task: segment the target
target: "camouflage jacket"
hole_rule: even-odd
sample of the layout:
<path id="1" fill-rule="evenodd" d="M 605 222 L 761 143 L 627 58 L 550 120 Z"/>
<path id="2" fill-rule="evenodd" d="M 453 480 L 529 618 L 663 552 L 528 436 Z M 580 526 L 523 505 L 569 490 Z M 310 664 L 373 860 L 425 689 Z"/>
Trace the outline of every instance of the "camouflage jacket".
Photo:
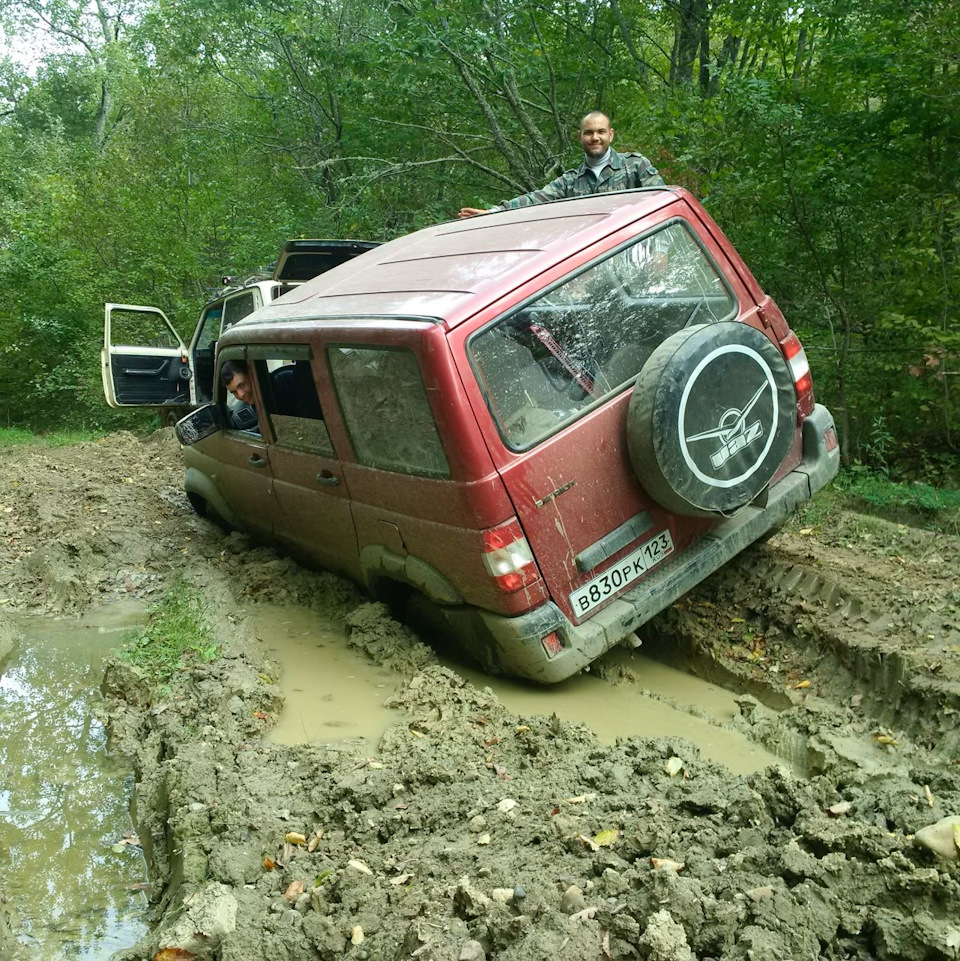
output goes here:
<path id="1" fill-rule="evenodd" d="M 499 204 L 499 209 L 512 209 L 555 200 L 640 187 L 662 186 L 664 182 L 651 162 L 639 153 L 619 153 L 611 148 L 609 161 L 602 171 L 599 179 L 589 170 L 585 162 L 578 168 L 571 169 L 543 187 Z"/>

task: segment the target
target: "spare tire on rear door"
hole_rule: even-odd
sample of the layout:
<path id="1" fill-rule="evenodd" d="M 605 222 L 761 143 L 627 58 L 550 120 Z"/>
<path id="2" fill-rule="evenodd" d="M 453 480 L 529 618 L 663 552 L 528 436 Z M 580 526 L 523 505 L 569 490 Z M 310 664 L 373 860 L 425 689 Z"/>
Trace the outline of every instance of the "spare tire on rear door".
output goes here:
<path id="1" fill-rule="evenodd" d="M 740 322 L 720 322 L 683 329 L 661 343 L 643 366 L 634 388 L 628 411 L 627 438 L 631 464 L 645 490 L 663 507 L 688 516 L 729 515 L 754 500 L 770 481 L 790 449 L 796 433 L 796 394 L 792 378 L 780 350 L 759 330 Z"/>

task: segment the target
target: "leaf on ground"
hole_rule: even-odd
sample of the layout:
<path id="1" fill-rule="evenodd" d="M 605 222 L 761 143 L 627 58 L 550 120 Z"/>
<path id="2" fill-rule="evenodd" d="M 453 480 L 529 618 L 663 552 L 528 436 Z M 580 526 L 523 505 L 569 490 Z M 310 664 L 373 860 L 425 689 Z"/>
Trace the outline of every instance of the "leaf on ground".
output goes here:
<path id="1" fill-rule="evenodd" d="M 306 842 L 306 838 L 302 833 L 290 831 L 285 836 L 285 841 L 290 844 L 297 845 L 304 845 Z"/>
<path id="2" fill-rule="evenodd" d="M 794 690 L 799 690 L 808 688 L 812 685 L 810 679 L 806 679 L 801 681 L 794 685 Z"/>
<path id="3" fill-rule="evenodd" d="M 599 847 L 594 841 L 594 840 L 582 834 L 578 834 L 577 839 L 579 840 L 592 851 L 598 851 Z"/>
<path id="4" fill-rule="evenodd" d="M 596 834 L 593 839 L 594 843 L 599 847 L 608 847 L 613 845 L 615 841 L 619 838 L 620 834 L 619 830 L 615 829 L 607 829 Z"/>
<path id="5" fill-rule="evenodd" d="M 152 961 L 194 961 L 196 955 L 184 949 L 175 947 L 173 948 L 164 948 L 154 954 Z"/>
<path id="6" fill-rule="evenodd" d="M 264 869 L 269 870 L 273 870 L 277 868 L 277 862 L 272 859 L 268 857 L 264 857 L 262 863 Z"/>
<path id="7" fill-rule="evenodd" d="M 290 902 L 296 901 L 299 896 L 305 892 L 305 882 L 301 880 L 297 880 L 290 883 L 285 890 L 283 894 L 284 899 Z"/>
<path id="8" fill-rule="evenodd" d="M 595 906 L 590 906 L 570 916 L 570 920 L 575 922 L 593 919 L 599 909 Z"/>

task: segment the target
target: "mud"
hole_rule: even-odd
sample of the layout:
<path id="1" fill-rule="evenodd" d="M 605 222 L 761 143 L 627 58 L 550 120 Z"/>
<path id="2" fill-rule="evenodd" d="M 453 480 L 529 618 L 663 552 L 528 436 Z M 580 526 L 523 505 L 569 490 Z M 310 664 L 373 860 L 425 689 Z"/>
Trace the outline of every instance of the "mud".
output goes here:
<path id="1" fill-rule="evenodd" d="M 742 776 L 706 759 L 684 738 L 631 736 L 603 745 L 588 727 L 552 715 L 513 713 L 488 689 L 441 665 L 419 638 L 338 578 L 311 572 L 193 517 L 181 493 L 177 450 L 168 430 L 142 442 L 128 434 L 59 451 L 20 450 L 0 454 L 0 607 L 75 615 L 117 595 L 153 599 L 178 575 L 203 588 L 224 656 L 211 664 L 191 663 L 163 697 L 127 667 L 109 669 L 105 686 L 113 743 L 135 770 L 134 813 L 151 872 L 154 930 L 123 958 L 147 959 L 164 946 L 218 959 L 463 959 L 710 958 L 948 958 L 960 956 L 960 870 L 950 817 L 960 815 L 957 713 L 960 708 L 959 539 L 849 513 L 825 529 L 803 520 L 738 559 L 646 629 L 644 653 L 694 669 L 737 695 L 737 716 L 716 721 L 791 763 Z M 352 646 L 390 669 L 400 688 L 387 700 L 398 719 L 376 743 L 277 744 L 268 740 L 287 685 L 245 608 L 266 602 L 314 611 L 346 633 Z M 609 685 L 644 685 L 642 671 L 615 657 L 594 671 Z M 0 920 L 0 957 L 12 943 Z"/>

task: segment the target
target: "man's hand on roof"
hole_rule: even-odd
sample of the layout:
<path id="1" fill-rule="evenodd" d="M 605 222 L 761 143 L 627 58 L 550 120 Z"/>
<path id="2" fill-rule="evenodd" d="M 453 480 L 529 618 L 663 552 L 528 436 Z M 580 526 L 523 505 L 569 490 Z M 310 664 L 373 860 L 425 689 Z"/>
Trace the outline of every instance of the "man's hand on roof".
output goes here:
<path id="1" fill-rule="evenodd" d="M 464 207 L 460 209 L 458 216 L 460 219 L 464 219 L 481 214 L 486 213 L 497 208 L 480 208 Z"/>

